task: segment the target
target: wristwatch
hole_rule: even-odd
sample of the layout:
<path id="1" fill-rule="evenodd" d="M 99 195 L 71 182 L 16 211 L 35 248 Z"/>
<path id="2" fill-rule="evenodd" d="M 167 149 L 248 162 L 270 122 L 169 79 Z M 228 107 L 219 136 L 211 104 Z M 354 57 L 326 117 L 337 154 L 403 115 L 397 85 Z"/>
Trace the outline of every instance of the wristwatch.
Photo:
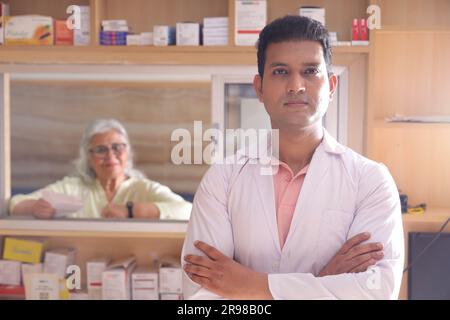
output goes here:
<path id="1" fill-rule="evenodd" d="M 132 201 L 128 201 L 126 204 L 126 206 L 128 213 L 128 218 L 133 218 L 133 207 L 134 203 Z"/>

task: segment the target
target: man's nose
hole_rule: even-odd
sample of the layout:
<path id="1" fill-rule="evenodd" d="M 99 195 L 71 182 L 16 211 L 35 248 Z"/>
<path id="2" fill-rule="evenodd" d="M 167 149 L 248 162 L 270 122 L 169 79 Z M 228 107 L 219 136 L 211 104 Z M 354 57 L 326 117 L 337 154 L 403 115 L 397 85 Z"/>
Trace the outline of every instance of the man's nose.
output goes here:
<path id="1" fill-rule="evenodd" d="M 289 80 L 287 86 L 287 93 L 289 94 L 293 94 L 302 93 L 306 91 L 305 82 L 301 75 L 296 73 L 294 73 L 290 75 Z"/>

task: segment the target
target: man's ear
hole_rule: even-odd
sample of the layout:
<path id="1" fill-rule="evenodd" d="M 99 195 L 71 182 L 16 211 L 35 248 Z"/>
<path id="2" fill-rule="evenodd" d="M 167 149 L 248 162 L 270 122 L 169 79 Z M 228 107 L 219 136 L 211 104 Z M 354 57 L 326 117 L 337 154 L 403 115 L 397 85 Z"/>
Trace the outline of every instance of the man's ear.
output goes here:
<path id="1" fill-rule="evenodd" d="M 336 90 L 337 89 L 338 79 L 336 75 L 337 74 L 331 73 L 329 76 L 329 87 L 330 89 L 329 94 L 329 98 L 330 102 L 332 100 Z"/>
<path id="2" fill-rule="evenodd" d="M 260 102 L 263 102 L 262 97 L 262 80 L 261 76 L 257 74 L 257 75 L 254 76 L 253 85 L 256 93 Z"/>

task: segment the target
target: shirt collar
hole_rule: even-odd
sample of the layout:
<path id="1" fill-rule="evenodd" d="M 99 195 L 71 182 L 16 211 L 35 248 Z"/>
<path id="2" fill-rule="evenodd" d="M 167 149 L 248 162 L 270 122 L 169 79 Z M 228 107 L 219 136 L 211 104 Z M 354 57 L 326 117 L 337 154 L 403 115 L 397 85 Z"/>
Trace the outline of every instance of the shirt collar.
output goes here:
<path id="1" fill-rule="evenodd" d="M 249 147 L 249 146 L 244 147 L 237 151 L 238 158 L 242 156 L 251 159 L 260 159 L 267 156 L 273 154 L 272 149 L 272 136 L 270 131 L 267 137 L 267 151 L 266 155 L 261 154 L 261 150 L 258 150 L 257 146 L 253 145 Z M 323 134 L 324 132 L 323 138 L 321 144 L 317 148 L 322 146 L 325 152 L 333 154 L 341 154 L 345 152 L 346 148 L 338 142 L 335 138 L 331 136 L 325 128 L 323 128 Z M 272 156 L 271 159 L 271 165 L 279 165 L 277 158 Z"/>

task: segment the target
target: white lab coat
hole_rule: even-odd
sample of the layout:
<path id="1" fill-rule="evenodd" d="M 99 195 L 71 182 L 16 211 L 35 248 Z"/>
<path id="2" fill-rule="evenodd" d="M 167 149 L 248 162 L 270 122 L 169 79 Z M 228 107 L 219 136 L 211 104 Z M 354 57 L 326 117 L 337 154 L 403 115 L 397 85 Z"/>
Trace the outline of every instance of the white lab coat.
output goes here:
<path id="1" fill-rule="evenodd" d="M 298 199 L 290 228 L 284 247 L 280 249 L 276 216 L 273 176 L 260 174 L 262 165 L 258 163 L 213 165 L 204 176 L 195 196 L 187 233 L 181 256 L 188 254 L 204 255 L 192 245 L 195 240 L 202 240 L 238 262 L 257 271 L 268 273 L 269 288 L 274 299 L 396 299 L 400 289 L 404 259 L 404 240 L 399 196 L 395 183 L 385 166 L 365 158 L 339 143 L 324 130 L 324 139 L 314 153 Z M 382 242 L 384 246 L 384 258 L 365 272 L 344 274 L 322 277 L 315 277 L 348 239 L 357 234 L 366 231 L 372 233 L 368 242 Z M 196 284 L 183 272 L 183 292 L 186 299 L 214 299 L 219 297 Z M 245 160 L 252 160 L 248 154 L 242 154 Z"/>

